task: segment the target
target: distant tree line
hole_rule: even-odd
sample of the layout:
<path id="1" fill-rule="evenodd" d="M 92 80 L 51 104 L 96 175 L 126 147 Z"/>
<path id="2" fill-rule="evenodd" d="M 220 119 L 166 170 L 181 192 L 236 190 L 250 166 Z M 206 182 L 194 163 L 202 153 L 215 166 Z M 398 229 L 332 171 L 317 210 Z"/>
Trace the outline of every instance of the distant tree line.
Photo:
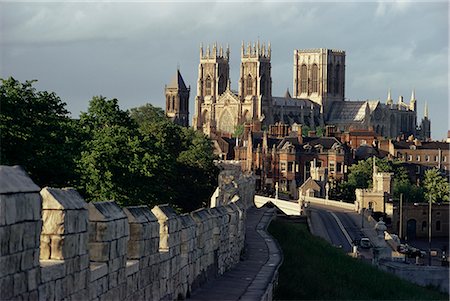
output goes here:
<path id="1" fill-rule="evenodd" d="M 425 172 L 424 178 L 420 185 L 411 182 L 407 170 L 402 166 L 400 161 L 394 161 L 384 158 L 382 159 L 376 159 L 376 165 L 379 172 L 388 172 L 393 173 L 393 196 L 394 200 L 398 200 L 401 193 L 405 200 L 417 202 L 428 202 L 430 198 L 434 202 L 449 202 L 449 183 L 441 174 L 438 169 L 430 169 Z M 355 190 L 358 188 L 363 189 L 372 188 L 373 182 L 372 176 L 373 174 L 373 159 L 369 158 L 365 160 L 361 160 L 349 167 L 349 172 L 347 180 L 332 185 L 330 193 L 330 198 L 341 200 L 355 201 Z"/>
<path id="2" fill-rule="evenodd" d="M 82 112 L 79 119 L 71 119 L 65 103 L 53 92 L 38 91 L 33 87 L 34 81 L 20 82 L 12 78 L 1 79 L 0 92 L 1 109 L 0 114 L 0 164 L 5 165 L 22 165 L 40 187 L 46 186 L 61 187 L 72 186 L 79 190 L 87 201 L 98 201 L 113 200 L 124 206 L 169 203 L 180 211 L 190 211 L 205 205 L 217 184 L 218 169 L 213 165 L 214 155 L 211 141 L 204 135 L 189 128 L 180 127 L 167 119 L 162 109 L 147 104 L 129 111 L 120 109 L 117 99 L 107 99 L 101 96 L 93 97 L 86 112 Z"/>

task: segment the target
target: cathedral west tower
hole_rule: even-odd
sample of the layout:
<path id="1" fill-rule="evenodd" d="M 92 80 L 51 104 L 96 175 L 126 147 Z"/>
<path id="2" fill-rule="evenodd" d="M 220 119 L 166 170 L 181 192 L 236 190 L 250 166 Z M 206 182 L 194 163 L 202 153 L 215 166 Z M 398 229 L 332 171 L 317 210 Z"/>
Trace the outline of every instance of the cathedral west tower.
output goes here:
<path id="1" fill-rule="evenodd" d="M 243 41 L 241 48 L 241 60 L 239 86 L 239 94 L 242 104 L 242 111 L 241 122 L 262 121 L 267 124 L 273 123 L 271 114 L 272 108 L 271 104 L 272 98 L 271 59 L 271 47 L 269 42 L 267 50 L 265 44 L 260 45 L 259 41 L 252 46 L 249 42 L 246 48 Z"/>
<path id="2" fill-rule="evenodd" d="M 229 47 L 224 51 L 222 47 L 218 48 L 217 44 L 213 44 L 212 50 L 208 44 L 205 53 L 202 45 L 200 48 L 200 62 L 198 72 L 197 91 L 197 95 L 195 99 L 195 110 L 193 120 L 193 127 L 198 130 L 202 131 L 208 135 L 216 131 L 216 118 L 215 105 L 220 95 L 224 93 L 229 83 Z"/>

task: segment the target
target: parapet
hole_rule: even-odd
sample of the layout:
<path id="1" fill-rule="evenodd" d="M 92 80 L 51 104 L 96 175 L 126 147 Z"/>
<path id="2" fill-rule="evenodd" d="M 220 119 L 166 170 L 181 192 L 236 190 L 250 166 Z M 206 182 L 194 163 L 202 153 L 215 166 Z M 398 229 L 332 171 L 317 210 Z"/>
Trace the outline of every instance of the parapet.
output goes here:
<path id="1" fill-rule="evenodd" d="M 209 43 L 206 48 L 206 49 L 205 53 L 204 51 L 202 43 L 200 46 L 200 60 L 222 60 L 229 61 L 230 53 L 229 46 L 227 45 L 225 52 L 222 45 L 218 46 L 217 43 L 215 43 L 210 47 Z"/>
<path id="2" fill-rule="evenodd" d="M 0 232 L 2 240 L 0 261 L 5 262 L 0 271 L 0 283 L 8 288 L 2 291 L 2 299 L 12 299 L 137 300 L 166 300 L 183 299 L 195 288 L 229 269 L 239 261 L 245 238 L 245 203 L 237 196 L 230 196 L 231 204 L 211 209 L 201 209 L 188 214 L 179 215 L 169 205 L 159 205 L 150 210 L 146 205 L 122 208 L 112 201 L 86 203 L 77 191 L 71 188 L 58 189 L 46 187 L 40 191 L 21 167 L 2 167 L 0 169 L 0 183 L 5 183 L 0 194 Z"/>

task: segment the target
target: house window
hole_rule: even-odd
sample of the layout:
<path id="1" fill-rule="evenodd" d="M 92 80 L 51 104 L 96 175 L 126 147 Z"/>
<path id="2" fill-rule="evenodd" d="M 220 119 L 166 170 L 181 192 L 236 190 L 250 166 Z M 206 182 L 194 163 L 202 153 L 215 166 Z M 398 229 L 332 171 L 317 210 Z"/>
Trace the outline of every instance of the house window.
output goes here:
<path id="1" fill-rule="evenodd" d="M 439 157 L 437 156 L 435 156 L 435 162 L 438 162 L 439 161 Z"/>
<path id="2" fill-rule="evenodd" d="M 430 161 L 430 156 L 428 155 L 425 156 L 425 161 L 428 162 Z"/>
<path id="3" fill-rule="evenodd" d="M 281 162 L 280 168 L 282 172 L 285 172 L 286 170 L 286 163 L 285 162 Z"/>
<path id="4" fill-rule="evenodd" d="M 421 169 L 420 166 L 416 166 L 417 170 L 416 168 L 416 174 L 420 174 Z"/>
<path id="5" fill-rule="evenodd" d="M 443 156 L 443 162 L 447 162 L 447 156 Z"/>
<path id="6" fill-rule="evenodd" d="M 436 215 L 439 216 L 440 216 L 441 212 L 436 212 Z"/>
<path id="7" fill-rule="evenodd" d="M 419 161 L 420 163 L 420 158 L 421 160 L 420 155 L 416 155 L 416 161 Z"/>
<path id="8" fill-rule="evenodd" d="M 412 155 L 408 155 L 407 159 L 408 157 L 408 161 L 412 161 Z"/>
<path id="9" fill-rule="evenodd" d="M 427 223 L 428 222 L 424 221 L 422 223 L 422 229 L 420 230 L 425 231 L 427 227 Z"/>
<path id="10" fill-rule="evenodd" d="M 434 230 L 438 231 L 441 231 L 441 222 L 440 221 L 436 221 L 436 229 Z"/>
<path id="11" fill-rule="evenodd" d="M 336 172 L 337 172 L 341 173 L 342 171 L 342 163 L 337 163 L 336 166 Z"/>
<path id="12" fill-rule="evenodd" d="M 330 173 L 334 173 L 335 171 L 335 163 L 334 161 L 330 161 L 329 164 L 329 169 Z"/>
<path id="13" fill-rule="evenodd" d="M 293 172 L 294 171 L 293 166 L 293 162 L 288 162 L 288 169 L 289 173 L 291 170 Z"/>

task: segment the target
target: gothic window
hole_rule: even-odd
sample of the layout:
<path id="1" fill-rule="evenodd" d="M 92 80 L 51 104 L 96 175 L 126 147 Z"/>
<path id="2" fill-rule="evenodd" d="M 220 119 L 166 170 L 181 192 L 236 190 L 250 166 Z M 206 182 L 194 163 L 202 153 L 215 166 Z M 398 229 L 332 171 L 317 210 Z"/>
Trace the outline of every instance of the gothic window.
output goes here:
<path id="1" fill-rule="evenodd" d="M 260 85 L 260 94 L 263 95 L 267 95 L 267 88 L 266 77 L 264 73 L 261 78 Z"/>
<path id="2" fill-rule="evenodd" d="M 245 95 L 253 95 L 253 81 L 251 75 L 248 75 L 246 81 L 246 91 Z"/>
<path id="3" fill-rule="evenodd" d="M 234 127 L 233 118 L 231 114 L 227 109 L 222 115 L 219 121 L 219 130 L 224 133 L 233 133 L 234 131 Z"/>
<path id="4" fill-rule="evenodd" d="M 206 123 L 204 124 L 208 123 L 210 118 L 208 110 L 205 109 L 202 114 L 202 117 L 203 123 Z"/>
<path id="5" fill-rule="evenodd" d="M 335 73 L 334 86 L 334 94 L 338 94 L 340 93 L 339 88 L 340 88 L 339 84 L 340 80 L 340 64 L 336 65 Z"/>
<path id="6" fill-rule="evenodd" d="M 331 64 L 328 65 L 327 78 L 327 92 L 328 94 L 332 94 L 333 92 L 333 84 L 332 86 L 333 80 L 333 74 L 332 69 L 333 71 L 333 65 Z"/>
<path id="7" fill-rule="evenodd" d="M 211 79 L 209 75 L 208 75 L 205 82 L 205 95 L 212 95 L 211 83 Z"/>
<path id="8" fill-rule="evenodd" d="M 317 93 L 318 91 L 318 68 L 317 64 L 314 64 L 312 68 L 312 93 Z"/>
<path id="9" fill-rule="evenodd" d="M 222 74 L 219 78 L 219 95 L 223 93 L 225 90 L 226 89 L 225 78 Z"/>
<path id="10" fill-rule="evenodd" d="M 307 93 L 307 84 L 308 80 L 307 75 L 307 67 L 304 63 L 301 67 L 300 77 L 301 83 L 301 88 L 300 86 L 301 93 Z"/>
<path id="11" fill-rule="evenodd" d="M 167 111 L 171 111 L 171 97 L 169 96 L 167 96 Z"/>
<path id="12" fill-rule="evenodd" d="M 176 110 L 175 105 L 175 96 L 172 96 L 172 110 Z"/>

